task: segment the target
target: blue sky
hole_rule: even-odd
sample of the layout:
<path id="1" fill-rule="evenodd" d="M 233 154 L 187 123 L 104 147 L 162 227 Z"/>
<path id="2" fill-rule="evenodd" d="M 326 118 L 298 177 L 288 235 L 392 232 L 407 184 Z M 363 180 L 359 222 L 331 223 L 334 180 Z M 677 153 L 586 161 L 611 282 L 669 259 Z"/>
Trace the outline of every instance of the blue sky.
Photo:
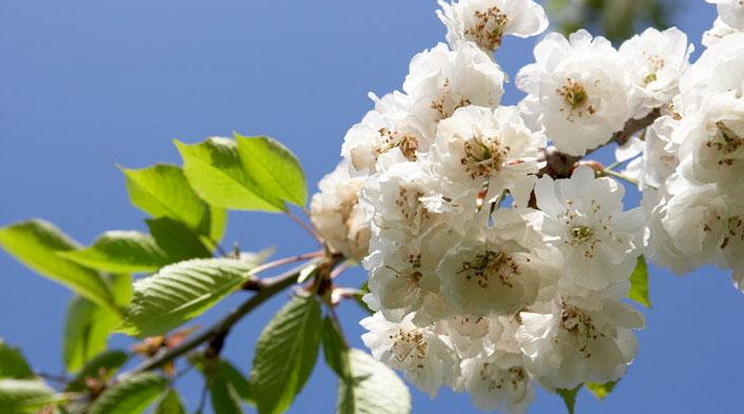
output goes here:
<path id="1" fill-rule="evenodd" d="M 131 0 L 126 2 L 109 0 L 3 0 L 0 11 L 0 226 L 32 216 L 48 218 L 84 244 L 105 230 L 145 230 L 142 213 L 129 205 L 123 178 L 114 164 L 138 168 L 159 162 L 179 163 L 172 138 L 195 142 L 211 135 L 260 134 L 275 136 L 296 152 L 306 168 L 311 186 L 335 166 L 344 132 L 371 108 L 367 91 L 383 94 L 400 86 L 410 57 L 444 39 L 444 30 L 434 15 L 435 1 L 387 0 L 365 2 L 334 0 L 326 2 L 225 0 Z M 579 412 L 668 412 L 739 411 L 741 387 L 744 297 L 733 289 L 726 273 L 708 267 L 682 279 L 654 267 L 651 276 L 652 310 L 645 311 L 648 327 L 639 333 L 640 352 L 628 375 L 608 399 L 598 404 L 588 393 L 580 397 Z M 5 253 L 0 253 L 0 336 L 23 349 L 36 368 L 49 372 L 61 372 L 61 341 L 65 308 L 72 294 L 22 267 Z M 313 250 L 313 242 L 286 217 L 232 212 L 226 244 L 236 241 L 246 250 L 277 246 L 277 257 Z M 283 296 L 243 321 L 230 337 L 224 354 L 247 372 L 258 333 L 287 296 Z M 335 379 L 321 363 L 290 412 L 330 413 L 335 403 Z M 677 1 L 675 21 L 699 47 L 700 34 L 714 21 L 714 8 L 701 1 Z M 444 390 L 435 401 L 414 390 L 414 412 L 477 412 L 465 396 Z M 506 40 L 498 60 L 513 77 L 520 66 L 530 62 L 533 41 Z M 361 348 L 360 311 L 351 303 L 340 308 L 344 328 L 352 343 Z M 558 397 L 540 393 L 531 413 L 561 412 Z M 186 399 L 194 405 L 202 385 L 196 377 L 185 377 L 182 386 Z M 242 299 L 238 294 L 198 321 L 205 325 Z M 342 280 L 356 286 L 364 278 L 360 271 L 347 273 Z M 514 103 L 518 96 L 511 84 L 505 102 Z M 128 345 L 122 338 L 114 338 L 115 346 Z M 637 203 L 637 194 L 630 194 L 627 202 Z"/>

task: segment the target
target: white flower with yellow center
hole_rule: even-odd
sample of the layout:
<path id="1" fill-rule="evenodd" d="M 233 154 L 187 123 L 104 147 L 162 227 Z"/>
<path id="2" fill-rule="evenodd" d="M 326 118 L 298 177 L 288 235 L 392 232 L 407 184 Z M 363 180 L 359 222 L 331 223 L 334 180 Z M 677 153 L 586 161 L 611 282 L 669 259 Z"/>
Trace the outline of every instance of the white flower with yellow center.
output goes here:
<path id="1" fill-rule="evenodd" d="M 520 104 L 533 124 L 544 125 L 546 134 L 554 143 L 557 149 L 571 155 L 584 155 L 586 151 L 608 142 L 614 132 L 621 130 L 632 114 L 629 108 L 630 79 L 622 58 L 607 40 L 601 37 L 594 38 L 583 29 L 572 34 L 568 39 L 557 33 L 548 34 L 536 47 L 534 51 L 536 62 L 521 69 L 516 78 L 517 87 L 529 95 Z"/>
<path id="2" fill-rule="evenodd" d="M 455 48 L 462 42 L 473 42 L 486 52 L 492 52 L 500 47 L 504 35 L 512 35 L 524 38 L 540 34 L 547 28 L 548 22 L 544 9 L 536 3 L 530 0 L 461 0 L 449 3 L 439 0 L 441 10 L 437 10 L 437 15 L 447 28 L 447 41 Z"/>
<path id="3" fill-rule="evenodd" d="M 689 58 L 694 48 L 688 41 L 685 33 L 676 28 L 671 28 L 662 32 L 653 28 L 649 28 L 639 35 L 635 35 L 620 46 L 619 51 L 626 62 L 626 69 L 630 74 L 633 87 L 631 95 L 631 104 L 633 112 L 633 118 L 641 118 L 653 109 L 670 102 L 677 92 L 678 82 L 680 76 L 689 65 Z"/>
<path id="4" fill-rule="evenodd" d="M 405 315 L 416 312 L 414 323 L 418 325 L 430 323 L 448 316 L 449 311 L 440 292 L 440 282 L 435 273 L 436 267 L 448 247 L 461 237 L 454 231 L 439 226 L 430 237 L 420 238 L 411 237 L 403 232 L 395 230 L 381 232 L 375 236 L 371 245 L 370 254 L 362 264 L 369 273 L 368 286 L 380 309 L 388 320 L 395 321 Z"/>
<path id="5" fill-rule="evenodd" d="M 570 179 L 555 180 L 546 176 L 539 179 L 534 190 L 538 208 L 545 213 L 541 230 L 546 237 L 546 241 L 560 250 L 563 256 L 562 278 L 561 285 L 567 288 L 575 287 L 596 291 L 604 289 L 619 283 L 626 283 L 636 263 L 640 242 L 638 235 L 643 223 L 643 212 L 638 208 L 623 212 L 622 200 L 625 189 L 611 178 L 596 178 L 593 170 L 587 167 L 577 168 Z"/>
<path id="6" fill-rule="evenodd" d="M 460 362 L 446 336 L 437 332 L 435 326 L 419 327 L 411 322 L 415 315 L 409 314 L 398 323 L 387 321 L 380 312 L 364 319 L 360 323 L 368 332 L 362 335 L 362 340 L 375 358 L 396 369 L 402 371 L 407 379 L 431 397 L 435 397 L 440 387 L 444 385 L 452 387 L 460 373 Z"/>
<path id="7" fill-rule="evenodd" d="M 491 199 L 500 196 L 505 189 L 513 195 L 517 206 L 526 207 L 538 172 L 544 163 L 537 160 L 546 144 L 544 135 L 532 132 L 525 124 L 515 107 L 500 107 L 495 110 L 483 107 L 471 106 L 457 110 L 452 117 L 440 122 L 431 154 L 433 167 L 436 173 L 446 178 L 456 191 L 471 195 L 486 185 Z"/>
<path id="8" fill-rule="evenodd" d="M 442 292 L 458 313 L 479 316 L 486 316 L 494 313 L 501 314 L 512 313 L 530 304 L 535 300 L 544 277 L 547 279 L 552 268 L 536 254 L 537 249 L 544 247 L 540 235 L 533 229 L 513 210 L 497 210 L 494 216 L 495 228 L 485 230 L 476 228 L 466 231 L 467 237 L 448 251 L 436 270 L 442 284 Z"/>
<path id="9" fill-rule="evenodd" d="M 574 300 L 559 299 L 550 306 L 548 313 L 521 312 L 520 316 L 523 322 L 516 335 L 526 359 L 526 367 L 539 383 L 553 389 L 572 389 L 585 382 L 606 383 L 620 378 L 634 358 L 637 351 L 637 341 L 631 330 L 643 327 L 644 323 L 642 315 L 627 304 L 618 300 L 605 300 L 595 307 L 587 307 Z"/>
<path id="10" fill-rule="evenodd" d="M 733 93 L 723 93 L 711 97 L 706 100 L 700 111 L 684 117 L 672 134 L 673 141 L 680 146 L 679 157 L 682 161 L 681 169 L 682 173 L 696 181 L 704 183 L 716 183 L 722 186 L 737 186 L 744 174 L 744 98 L 735 98 Z"/>
<path id="11" fill-rule="evenodd" d="M 373 231 L 376 235 L 383 231 L 395 230 L 413 237 L 421 237 L 425 235 L 435 226 L 447 220 L 452 220 L 457 214 L 443 214 L 461 210 L 453 200 L 442 193 L 443 188 L 441 179 L 430 172 L 427 164 L 420 162 L 413 163 L 405 162 L 393 164 L 369 178 L 362 192 L 362 202 L 368 217 L 371 221 Z"/>
<path id="12" fill-rule="evenodd" d="M 409 97 L 399 92 L 394 92 L 379 98 L 370 93 L 371 98 L 376 102 L 375 110 L 368 112 L 360 123 L 356 124 L 346 133 L 342 147 L 342 156 L 347 159 L 352 170 L 372 173 L 376 171 L 376 164 L 380 156 L 392 151 L 398 151 L 408 161 L 417 161 L 420 152 L 425 152 L 430 144 L 431 138 L 425 135 L 425 129 L 410 112 L 412 102 Z"/>
<path id="13" fill-rule="evenodd" d="M 440 43 L 435 47 L 420 53 L 413 58 L 410 64 L 409 72 L 404 81 L 403 90 L 413 101 L 411 113 L 424 125 L 429 125 L 432 136 L 439 121 L 448 118 L 459 108 L 471 105 L 490 107 L 497 107 L 502 95 L 505 75 L 498 65 L 493 62 L 489 56 L 474 46 L 466 44 L 454 51 L 450 50 L 446 44 Z"/>

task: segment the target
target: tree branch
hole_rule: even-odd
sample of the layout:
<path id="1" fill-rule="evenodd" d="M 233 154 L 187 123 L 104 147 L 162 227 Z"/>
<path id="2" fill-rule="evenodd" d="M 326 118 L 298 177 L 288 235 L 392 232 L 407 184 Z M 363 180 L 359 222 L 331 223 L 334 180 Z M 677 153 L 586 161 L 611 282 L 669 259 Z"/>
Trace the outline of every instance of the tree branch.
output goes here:
<path id="1" fill-rule="evenodd" d="M 554 147 L 550 146 L 543 150 L 546 166 L 539 172 L 538 176 L 548 175 L 553 178 L 569 178 L 573 171 L 575 164 L 582 159 L 606 144 L 590 150 L 582 156 L 575 156 L 563 153 L 559 151 Z M 615 132 L 609 142 L 617 142 L 619 146 L 626 144 L 631 137 L 639 131 L 653 124 L 657 118 L 661 117 L 661 108 L 656 108 L 643 118 L 628 120 L 622 130 Z"/>
<path id="2" fill-rule="evenodd" d="M 256 280 L 254 285 L 255 295 L 210 327 L 187 339 L 179 345 L 155 356 L 122 376 L 129 376 L 158 368 L 198 347 L 214 338 L 224 337 L 230 328 L 253 310 L 271 297 L 295 283 L 301 271 L 308 266 L 324 260 L 319 258 L 274 277 Z"/>

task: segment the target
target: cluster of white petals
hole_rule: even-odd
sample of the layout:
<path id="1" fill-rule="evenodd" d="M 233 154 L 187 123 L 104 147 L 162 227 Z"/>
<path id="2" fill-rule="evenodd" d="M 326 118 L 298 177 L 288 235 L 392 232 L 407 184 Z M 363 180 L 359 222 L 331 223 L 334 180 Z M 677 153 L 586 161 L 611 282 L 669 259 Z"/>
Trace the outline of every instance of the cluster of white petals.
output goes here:
<path id="1" fill-rule="evenodd" d="M 718 0 L 719 28 L 706 34 L 707 50 L 691 65 L 692 46 L 683 31 L 649 29 L 614 48 L 609 41 L 581 30 L 567 37 L 550 32 L 534 47 L 535 62 L 520 69 L 515 83 L 527 96 L 516 106 L 502 106 L 503 84 L 509 78 L 493 58 L 504 36 L 535 37 L 548 27 L 543 8 L 530 0 L 462 0 L 441 4 L 438 15 L 447 28 L 447 43 L 414 55 L 402 88 L 379 98 L 371 93 L 375 107 L 345 134 L 339 167 L 322 181 L 310 207 L 313 223 L 331 251 L 361 262 L 369 275 L 366 303 L 376 313 L 360 322 L 367 331 L 362 338 L 375 357 L 404 373 L 407 379 L 433 397 L 442 386 L 468 393 L 479 409 L 525 413 L 538 385 L 552 392 L 585 384 L 620 380 L 634 359 L 638 345 L 633 330 L 644 327 L 643 316 L 626 302 L 633 272 L 642 254 L 681 274 L 710 263 L 731 270 L 737 285 L 744 285 L 744 166 L 744 32 L 744 8 L 739 0 Z M 614 166 L 576 160 L 615 140 L 619 143 Z M 637 183 L 643 197 L 638 208 L 624 208 L 625 188 L 617 177 Z M 552 153 L 571 161 L 566 169 L 553 170 Z"/>

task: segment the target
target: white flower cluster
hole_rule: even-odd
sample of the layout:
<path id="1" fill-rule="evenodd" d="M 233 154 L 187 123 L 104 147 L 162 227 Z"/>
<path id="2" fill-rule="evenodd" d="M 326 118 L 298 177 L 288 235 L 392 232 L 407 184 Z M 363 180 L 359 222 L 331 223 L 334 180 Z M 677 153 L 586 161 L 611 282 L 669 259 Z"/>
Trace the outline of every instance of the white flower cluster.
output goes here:
<path id="1" fill-rule="evenodd" d="M 730 30 L 693 65 L 688 62 L 693 48 L 682 31 L 648 29 L 615 49 L 607 40 L 582 30 L 568 37 L 551 32 L 535 48 L 535 62 L 518 71 L 516 86 L 527 94 L 518 106 L 501 106 L 503 84 L 508 78 L 493 58 L 505 35 L 535 36 L 548 26 L 543 8 L 530 0 L 461 0 L 441 5 L 438 15 L 446 26 L 448 44 L 440 44 L 415 56 L 401 90 L 379 97 L 371 94 L 375 108 L 347 132 L 342 148 L 343 163 L 322 181 L 311 205 L 312 220 L 330 250 L 361 261 L 370 276 L 366 303 L 377 312 L 360 323 L 369 331 L 361 337 L 376 358 L 403 372 L 408 380 L 433 397 L 443 385 L 470 394 L 475 405 L 484 410 L 525 412 L 535 394 L 536 383 L 550 390 L 575 388 L 585 382 L 604 383 L 622 378 L 638 349 L 633 330 L 644 326 L 643 316 L 625 302 L 630 286 L 629 277 L 643 252 L 681 272 L 714 262 L 744 275 L 744 200 L 736 196 L 744 166 L 744 34 Z M 577 159 L 627 133 L 628 127 L 656 117 L 656 123 L 636 128 L 644 132 L 617 151 L 620 161 L 631 160 L 625 173 L 638 179 L 645 196 L 640 208 L 623 210 L 624 187 L 615 180 L 578 163 L 569 176 L 550 177 L 547 156 L 549 139 L 565 157 Z M 732 28 L 742 21 L 741 1 L 720 1 L 721 18 Z"/>
<path id="2" fill-rule="evenodd" d="M 719 15 L 714 28 L 725 22 L 730 30 L 719 32 L 713 42 L 709 31 L 703 41 L 709 46 L 698 60 L 685 71 L 679 79 L 677 94 L 673 97 L 671 107 L 647 132 L 643 141 L 636 138 L 620 155 L 621 160 L 642 152 L 640 156 L 629 163 L 626 173 L 638 179 L 643 195 L 642 205 L 648 214 L 649 253 L 656 262 L 682 275 L 709 263 L 731 271 L 734 282 L 740 289 L 744 288 L 744 199 L 741 195 L 744 188 L 744 72 L 744 34 L 738 29 L 744 29 L 744 1 L 717 1 Z"/>

